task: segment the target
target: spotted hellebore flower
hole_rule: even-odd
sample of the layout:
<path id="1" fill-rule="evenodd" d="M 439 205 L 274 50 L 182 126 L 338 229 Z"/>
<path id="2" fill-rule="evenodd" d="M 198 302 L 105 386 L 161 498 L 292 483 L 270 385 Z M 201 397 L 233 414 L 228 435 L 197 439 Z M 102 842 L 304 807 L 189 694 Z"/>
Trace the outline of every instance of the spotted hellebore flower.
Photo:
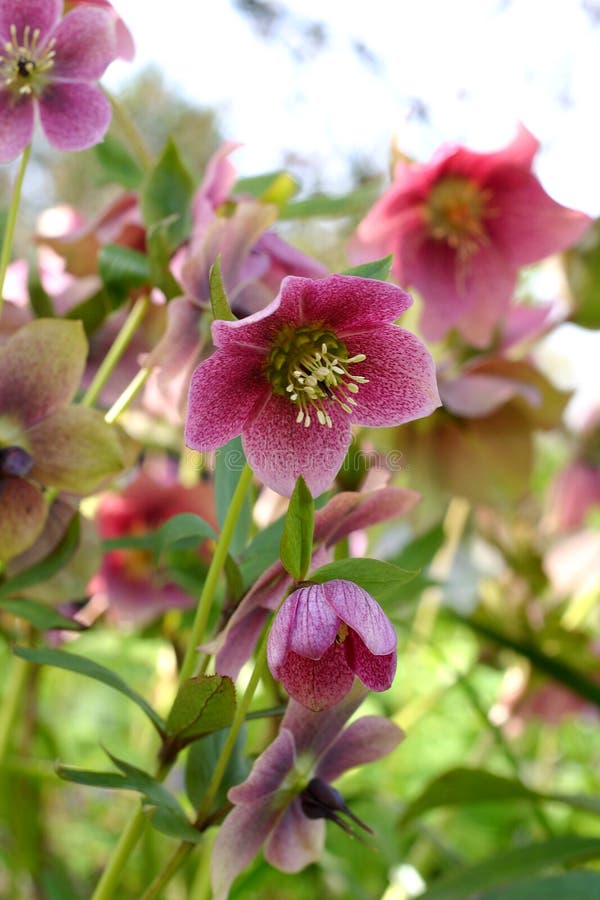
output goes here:
<path id="1" fill-rule="evenodd" d="M 211 874 L 214 900 L 225 900 L 236 876 L 247 866 L 263 845 L 265 857 L 270 864 L 283 871 L 293 873 L 320 859 L 324 847 L 326 818 L 342 824 L 341 812 L 354 818 L 330 783 L 350 768 L 380 759 L 394 750 L 404 735 L 394 723 L 382 717 L 370 716 L 360 718 L 342 731 L 343 726 L 364 698 L 366 691 L 358 683 L 340 704 L 328 710 L 316 713 L 291 700 L 282 721 L 279 736 L 256 760 L 248 778 L 241 784 L 230 789 L 227 796 L 235 805 L 218 832 L 211 859 Z"/>
<path id="2" fill-rule="evenodd" d="M 273 622 L 268 641 L 268 663 L 272 674 L 296 700 L 314 711 L 322 710 L 339 702 L 352 687 L 355 674 L 367 688 L 377 691 L 388 690 L 395 674 L 397 636 L 392 625 L 377 602 L 362 588 L 350 581 L 335 579 L 328 582 L 300 587 L 285 599 Z"/>
<path id="3" fill-rule="evenodd" d="M 37 319 L 21 328 L 0 346 L 0 561 L 7 561 L 31 547 L 42 531 L 49 511 L 41 488 L 49 487 L 75 494 L 91 493 L 108 477 L 119 472 L 127 462 L 127 447 L 118 428 L 106 424 L 100 411 L 69 405 L 81 380 L 87 353 L 87 342 L 80 322 L 52 319 Z"/>
<path id="4" fill-rule="evenodd" d="M 329 486 L 344 458 L 351 439 L 351 425 L 392 426 L 429 414 L 439 403 L 433 360 L 424 345 L 412 334 L 391 324 L 411 304 L 411 298 L 399 288 L 387 283 L 351 276 L 334 275 L 318 280 L 290 276 L 282 280 L 280 292 L 268 307 L 241 321 L 215 321 L 211 329 L 217 352 L 197 367 L 191 381 L 185 434 L 187 446 L 202 452 L 215 449 L 240 433 L 247 460 L 265 485 L 289 497 L 300 474 L 315 497 Z"/>
<path id="5" fill-rule="evenodd" d="M 394 182 L 359 225 L 352 253 L 357 262 L 391 253 L 395 255 L 393 271 L 400 283 L 416 287 L 425 302 L 421 329 L 428 340 L 439 340 L 455 327 L 466 341 L 479 348 L 490 344 L 496 324 L 503 318 L 515 287 L 519 268 L 562 250 L 576 241 L 592 223 L 587 215 L 560 205 L 549 197 L 530 168 L 540 143 L 521 125 L 514 141 L 502 150 L 490 153 L 474 152 L 458 145 L 443 145 L 427 164 L 397 163 Z"/>
<path id="6" fill-rule="evenodd" d="M 78 6 L 61 19 L 63 0 L 0 0 L 0 162 L 7 162 L 17 157 L 31 140 L 34 126 L 34 106 L 38 107 L 42 127 L 49 142 L 60 150 L 81 150 L 101 141 L 108 127 L 111 113 L 109 104 L 96 82 L 117 55 L 116 20 L 112 12 L 92 5 Z"/>

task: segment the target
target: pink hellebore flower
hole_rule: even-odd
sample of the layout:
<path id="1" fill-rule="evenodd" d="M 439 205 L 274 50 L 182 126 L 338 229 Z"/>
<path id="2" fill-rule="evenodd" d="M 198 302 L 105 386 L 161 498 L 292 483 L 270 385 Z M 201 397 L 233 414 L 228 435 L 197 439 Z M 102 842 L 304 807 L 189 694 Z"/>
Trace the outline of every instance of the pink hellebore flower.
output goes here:
<path id="1" fill-rule="evenodd" d="M 351 440 L 351 425 L 380 426 L 397 425 L 429 414 L 439 403 L 433 360 L 424 345 L 410 333 L 391 324 L 411 304 L 410 296 L 391 284 L 352 276 L 335 275 L 317 280 L 289 276 L 283 280 L 279 294 L 267 308 L 241 321 L 215 321 L 211 329 L 217 352 L 195 369 L 191 382 L 185 435 L 188 447 L 201 451 L 212 451 L 240 433 L 249 464 L 266 485 L 288 497 L 301 474 L 314 496 L 328 488 L 341 464 Z"/>
<path id="2" fill-rule="evenodd" d="M 326 817 L 350 831 L 338 813 L 343 812 L 365 828 L 348 810 L 339 794 L 328 785 L 350 768 L 380 759 L 394 750 L 404 736 L 401 730 L 388 720 L 378 716 L 362 717 L 343 730 L 343 726 L 362 701 L 366 691 L 357 684 L 341 704 L 322 712 L 312 712 L 291 700 L 283 719 L 278 737 L 256 760 L 248 778 L 241 784 L 230 789 L 228 797 L 235 805 L 218 832 L 211 859 L 211 874 L 214 900 L 226 900 L 233 881 L 264 845 L 264 854 L 270 864 L 283 871 L 293 873 L 320 859 L 324 848 Z"/>
<path id="3" fill-rule="evenodd" d="M 349 581 L 336 579 L 322 584 L 309 584 L 294 591 L 284 602 L 275 617 L 268 639 L 268 663 L 272 674 L 296 700 L 314 711 L 322 710 L 339 702 L 352 687 L 355 674 L 367 688 L 382 692 L 390 687 L 395 673 L 397 636 L 392 625 L 377 602 L 364 589 Z"/>
<path id="4" fill-rule="evenodd" d="M 117 54 L 114 17 L 104 9 L 80 6 L 61 19 L 63 0 L 0 0 L 0 162 L 7 162 L 17 157 L 32 139 L 34 124 L 34 105 L 38 106 L 42 126 L 49 143 L 61 150 L 81 150 L 101 141 L 108 127 L 111 113 L 109 103 L 96 83 Z"/>
<path id="5" fill-rule="evenodd" d="M 125 61 L 129 62 L 133 60 L 135 53 L 135 45 L 130 31 L 108 0 L 67 0 L 65 5 L 68 12 L 73 7 L 85 5 L 95 6 L 110 12 L 114 19 L 117 47 L 117 57 Z"/>
<path id="6" fill-rule="evenodd" d="M 470 344 L 480 348 L 490 344 L 496 324 L 503 318 L 514 289 L 519 268 L 566 248 L 582 235 L 592 222 L 586 214 L 559 205 L 546 194 L 530 167 L 540 143 L 521 125 L 514 141 L 504 149 L 490 153 L 474 152 L 458 145 L 443 145 L 428 164 L 397 163 L 394 182 L 358 227 L 354 251 L 358 261 L 394 252 L 395 256 L 393 271 L 400 283 L 414 286 L 422 295 L 424 303 L 422 330 L 428 340 L 439 340 L 455 327 Z"/>

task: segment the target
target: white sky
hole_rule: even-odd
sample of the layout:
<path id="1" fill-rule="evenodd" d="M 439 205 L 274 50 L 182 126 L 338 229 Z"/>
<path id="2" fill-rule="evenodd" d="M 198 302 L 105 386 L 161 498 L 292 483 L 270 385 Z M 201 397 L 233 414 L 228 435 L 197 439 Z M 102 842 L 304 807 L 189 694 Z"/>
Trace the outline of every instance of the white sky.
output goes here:
<path id="1" fill-rule="evenodd" d="M 317 168 L 327 190 L 340 191 L 347 185 L 347 155 L 357 151 L 377 168 L 386 169 L 391 138 L 396 134 L 404 152 L 425 160 L 443 140 L 457 140 L 477 149 L 496 149 L 511 138 L 519 118 L 543 143 L 536 169 L 548 191 L 560 202 L 600 214 L 598 91 L 600 68 L 600 24 L 594 27 L 583 6 L 595 0 L 328 0 L 280 0 L 301 19 L 323 21 L 328 33 L 328 47 L 312 58 L 298 63 L 285 45 L 297 39 L 289 27 L 281 40 L 264 42 L 228 0 L 168 0 L 167 4 L 142 0 L 113 0 L 137 40 L 135 64 L 114 63 L 104 81 L 113 88 L 150 61 L 162 69 L 170 85 L 201 105 L 218 106 L 224 135 L 245 145 L 233 158 L 241 174 L 256 174 L 282 165 L 288 150 Z M 381 61 L 380 71 L 372 72 L 351 49 L 354 41 L 362 41 Z M 420 98 L 429 109 L 429 124 L 408 118 L 411 98 Z M 302 163 L 291 168 L 302 177 Z"/>

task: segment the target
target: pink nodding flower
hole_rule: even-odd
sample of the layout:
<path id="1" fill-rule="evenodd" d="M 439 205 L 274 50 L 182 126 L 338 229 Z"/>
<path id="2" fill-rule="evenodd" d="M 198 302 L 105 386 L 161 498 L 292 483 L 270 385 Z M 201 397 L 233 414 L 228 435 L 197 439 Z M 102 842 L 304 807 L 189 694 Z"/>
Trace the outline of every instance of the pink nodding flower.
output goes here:
<path id="1" fill-rule="evenodd" d="M 110 105 L 96 82 L 118 54 L 114 12 L 92 5 L 80 5 L 62 18 L 63 0 L 0 0 L 0 163 L 15 159 L 32 139 L 34 124 L 34 106 L 38 107 L 42 126 L 49 143 L 61 150 L 81 150 L 102 141 L 110 121 Z"/>
<path id="2" fill-rule="evenodd" d="M 342 818 L 342 813 L 365 830 L 371 831 L 351 813 L 340 794 L 329 784 L 350 768 L 378 760 L 394 750 L 405 735 L 395 724 L 379 716 L 365 716 L 344 727 L 367 693 L 357 682 L 351 692 L 335 707 L 316 713 L 291 700 L 282 721 L 279 735 L 256 760 L 248 778 L 228 791 L 228 799 L 234 804 L 218 833 L 211 858 L 211 876 L 214 900 L 226 900 L 233 882 L 263 846 L 265 858 L 271 865 L 285 872 L 297 872 L 322 857 L 325 839 L 325 819 L 332 820 L 350 834 L 355 832 Z"/>
<path id="3" fill-rule="evenodd" d="M 377 602 L 362 588 L 350 581 L 337 579 L 321 584 L 309 584 L 294 591 L 283 603 L 273 622 L 268 641 L 268 663 L 272 674 L 298 702 L 314 711 L 325 709 L 339 702 L 351 690 L 356 674 L 366 687 L 376 691 L 384 691 L 390 687 L 395 673 L 397 636 L 392 625 Z"/>
<path id="4" fill-rule="evenodd" d="M 214 321 L 211 331 L 217 351 L 195 369 L 191 382 L 185 434 L 187 446 L 200 451 L 214 450 L 240 433 L 248 462 L 266 485 L 289 497 L 299 474 L 303 476 L 314 497 L 326 489 L 336 475 L 351 441 L 351 425 L 393 426 L 430 414 L 439 404 L 433 360 L 424 345 L 413 335 L 392 323 L 412 302 L 407 294 L 392 284 L 351 276 L 335 275 L 316 280 L 291 276 L 283 279 L 278 296 L 264 309 L 240 321 Z"/>
<path id="5" fill-rule="evenodd" d="M 392 252 L 395 256 L 393 271 L 400 283 L 416 287 L 424 301 L 422 329 L 427 340 L 440 340 L 453 328 L 471 345 L 483 348 L 490 343 L 497 325 L 504 316 L 514 290 L 519 268 L 561 251 L 576 241 L 588 228 L 592 220 L 583 213 L 561 206 L 548 196 L 531 170 L 533 158 L 540 145 L 522 125 L 512 143 L 500 151 L 482 154 L 457 145 L 443 145 L 427 164 L 397 163 L 394 182 L 359 225 L 352 253 L 358 262 Z"/>

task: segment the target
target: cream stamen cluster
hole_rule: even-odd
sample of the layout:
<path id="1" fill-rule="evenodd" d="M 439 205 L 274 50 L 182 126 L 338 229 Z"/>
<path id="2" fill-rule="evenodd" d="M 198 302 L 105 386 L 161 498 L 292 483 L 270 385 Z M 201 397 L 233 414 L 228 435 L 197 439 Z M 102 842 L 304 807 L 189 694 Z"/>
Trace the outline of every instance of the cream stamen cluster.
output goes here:
<path id="1" fill-rule="evenodd" d="M 449 176 L 440 180 L 432 189 L 426 205 L 426 214 L 431 236 L 437 240 L 445 241 L 451 248 L 457 251 L 461 259 L 465 260 L 479 247 L 489 242 L 484 221 L 492 215 L 488 205 L 490 192 L 482 189 L 470 180 L 460 176 Z"/>
<path id="2" fill-rule="evenodd" d="M 52 38 L 41 52 L 38 43 L 40 35 L 40 29 L 36 28 L 32 30 L 28 25 L 23 29 L 22 44 L 18 39 L 16 27 L 13 23 L 10 28 L 11 41 L 5 42 L 2 55 L 0 55 L 0 77 L 6 87 L 13 89 L 19 94 L 32 94 L 35 88 L 35 80 L 39 75 L 43 75 L 53 67 L 55 54 L 54 45 L 56 40 Z"/>
<path id="3" fill-rule="evenodd" d="M 275 393 L 286 397 L 298 407 L 296 422 L 309 428 L 314 419 L 321 425 L 332 428 L 332 420 L 327 410 L 327 402 L 336 402 L 345 412 L 350 413 L 357 404 L 355 398 L 361 383 L 367 383 L 368 379 L 350 373 L 349 366 L 366 360 L 364 353 L 349 357 L 346 345 L 331 332 L 318 325 L 297 327 L 285 326 L 277 336 L 267 360 L 266 373 Z"/>

